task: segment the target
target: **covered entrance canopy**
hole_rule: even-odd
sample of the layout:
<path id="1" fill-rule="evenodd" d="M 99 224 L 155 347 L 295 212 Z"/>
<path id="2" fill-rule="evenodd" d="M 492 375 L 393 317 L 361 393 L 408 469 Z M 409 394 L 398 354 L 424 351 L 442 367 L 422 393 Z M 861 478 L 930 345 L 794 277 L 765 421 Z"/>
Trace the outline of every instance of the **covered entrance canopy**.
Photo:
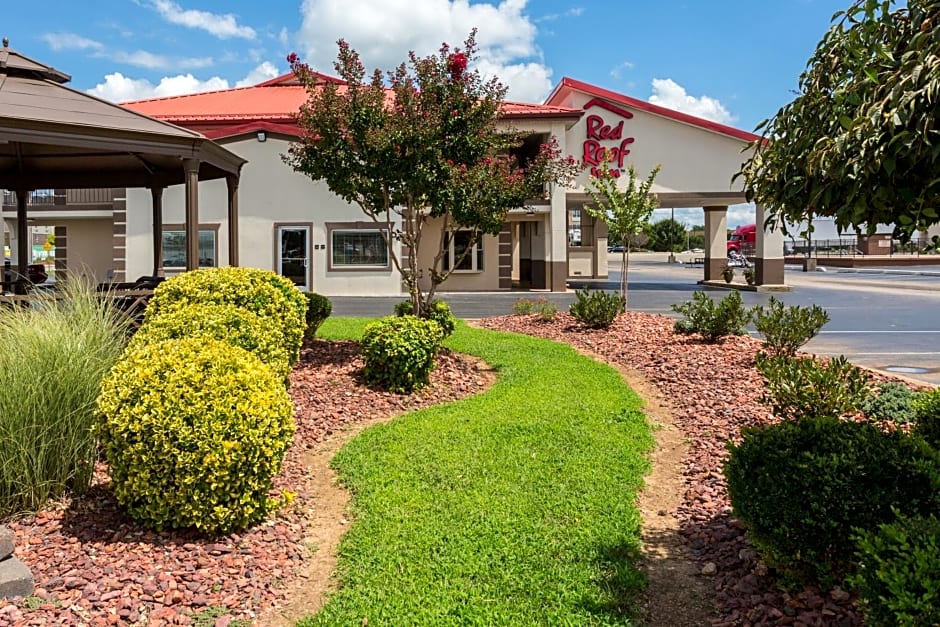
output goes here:
<path id="1" fill-rule="evenodd" d="M 237 192 L 240 169 L 246 161 L 198 133 L 160 121 L 67 87 L 70 76 L 22 55 L 9 47 L 9 41 L 4 37 L 0 51 L 0 187 L 17 193 L 17 258 L 19 275 L 25 278 L 28 263 L 27 200 L 30 191 L 57 187 L 80 188 L 146 187 L 152 190 L 153 203 L 154 275 L 162 267 L 162 192 L 168 185 L 185 184 L 186 268 L 195 269 L 198 265 L 198 181 L 226 178 L 228 188 L 229 265 L 238 265 Z"/>

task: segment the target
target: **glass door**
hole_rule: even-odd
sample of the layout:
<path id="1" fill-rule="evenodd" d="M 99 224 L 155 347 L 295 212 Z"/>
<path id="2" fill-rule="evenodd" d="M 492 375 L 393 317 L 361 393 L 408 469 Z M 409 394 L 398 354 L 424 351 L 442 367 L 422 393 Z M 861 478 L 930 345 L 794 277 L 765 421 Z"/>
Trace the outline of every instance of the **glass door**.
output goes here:
<path id="1" fill-rule="evenodd" d="M 280 274 L 290 279 L 300 290 L 310 291 L 309 266 L 309 252 L 310 226 L 279 226 L 278 231 L 279 252 L 277 270 Z"/>

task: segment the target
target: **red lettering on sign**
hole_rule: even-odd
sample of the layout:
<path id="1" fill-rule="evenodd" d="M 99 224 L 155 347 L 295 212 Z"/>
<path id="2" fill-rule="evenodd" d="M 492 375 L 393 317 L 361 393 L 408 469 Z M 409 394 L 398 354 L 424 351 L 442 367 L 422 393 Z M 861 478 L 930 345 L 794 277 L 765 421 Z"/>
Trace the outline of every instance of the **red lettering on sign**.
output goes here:
<path id="1" fill-rule="evenodd" d="M 592 114 L 588 116 L 586 121 L 587 127 L 587 139 L 603 140 L 622 139 L 623 123 L 622 119 L 617 126 L 613 127 L 606 125 L 600 116 Z"/>
<path id="2" fill-rule="evenodd" d="M 617 179 L 624 168 L 625 157 L 631 152 L 628 146 L 634 142 L 636 138 L 630 137 L 623 138 L 624 121 L 622 120 L 614 126 L 608 125 L 600 115 L 592 114 L 586 117 L 586 138 L 583 144 L 582 163 L 590 167 L 591 175 L 597 177 L 602 175 L 600 166 L 606 156 L 609 166 L 610 174 Z M 618 147 L 603 146 L 602 142 L 611 140 L 621 140 Z"/>
<path id="3" fill-rule="evenodd" d="M 583 149 L 582 162 L 587 165 L 596 166 L 601 164 L 606 154 L 608 162 L 613 166 L 615 164 L 618 169 L 623 169 L 625 157 L 631 152 L 628 146 L 634 142 L 635 138 L 629 137 L 622 140 L 619 147 L 605 147 L 599 141 L 592 139 L 586 140 L 583 144 Z"/>

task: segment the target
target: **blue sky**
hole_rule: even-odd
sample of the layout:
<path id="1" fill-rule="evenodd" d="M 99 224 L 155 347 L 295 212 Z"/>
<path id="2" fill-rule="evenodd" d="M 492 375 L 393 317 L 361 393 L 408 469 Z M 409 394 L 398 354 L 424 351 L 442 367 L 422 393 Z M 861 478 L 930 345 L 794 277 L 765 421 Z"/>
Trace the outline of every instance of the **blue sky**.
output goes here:
<path id="1" fill-rule="evenodd" d="M 473 26 L 479 28 L 480 70 L 500 77 L 510 88 L 510 99 L 540 102 L 564 75 L 749 131 L 792 98 L 799 74 L 828 26 L 833 13 L 847 7 L 851 0 L 581 0 L 504 0 L 500 1 L 432 0 L 323 0 L 210 2 L 203 0 L 89 0 L 69 3 L 61 0 L 50 3 L 16 2 L 5 8 L 0 32 L 18 51 L 73 75 L 71 86 L 115 101 L 249 85 L 289 71 L 284 57 L 294 50 L 320 71 L 331 72 L 337 38 L 345 38 L 362 53 L 367 67 L 391 68 L 403 59 L 409 49 L 428 55 L 444 41 L 460 44 Z"/>

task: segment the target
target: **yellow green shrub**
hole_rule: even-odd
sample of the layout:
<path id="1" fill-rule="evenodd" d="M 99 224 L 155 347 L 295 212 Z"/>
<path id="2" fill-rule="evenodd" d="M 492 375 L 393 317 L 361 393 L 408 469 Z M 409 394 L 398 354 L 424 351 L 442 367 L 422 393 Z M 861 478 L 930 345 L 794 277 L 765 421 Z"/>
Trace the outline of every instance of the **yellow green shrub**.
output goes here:
<path id="1" fill-rule="evenodd" d="M 271 271 L 254 268 L 227 267 L 194 270 L 174 277 L 163 282 L 157 287 L 145 313 L 145 323 L 165 313 L 186 305 L 197 303 L 230 304 L 246 309 L 277 326 L 282 335 L 282 340 L 292 365 L 297 362 L 306 324 L 305 316 L 307 304 L 303 294 L 287 279 Z"/>
<path id="2" fill-rule="evenodd" d="M 113 494 L 133 518 L 156 529 L 194 527 L 206 533 L 223 533 L 256 523 L 278 506 L 279 500 L 270 498 L 273 478 L 279 473 L 294 430 L 292 403 L 280 379 L 255 355 L 221 341 L 202 336 L 144 344 L 137 350 L 127 352 L 103 381 L 97 403 L 95 431 L 111 466 Z"/>
<path id="3" fill-rule="evenodd" d="M 135 335 L 128 346 L 128 351 L 135 351 L 145 344 L 171 339 L 190 337 L 213 338 L 244 349 L 254 354 L 270 367 L 281 380 L 286 379 L 292 368 L 291 358 L 282 340 L 281 329 L 248 310 L 231 304 L 195 303 L 170 310 L 147 321 Z"/>

